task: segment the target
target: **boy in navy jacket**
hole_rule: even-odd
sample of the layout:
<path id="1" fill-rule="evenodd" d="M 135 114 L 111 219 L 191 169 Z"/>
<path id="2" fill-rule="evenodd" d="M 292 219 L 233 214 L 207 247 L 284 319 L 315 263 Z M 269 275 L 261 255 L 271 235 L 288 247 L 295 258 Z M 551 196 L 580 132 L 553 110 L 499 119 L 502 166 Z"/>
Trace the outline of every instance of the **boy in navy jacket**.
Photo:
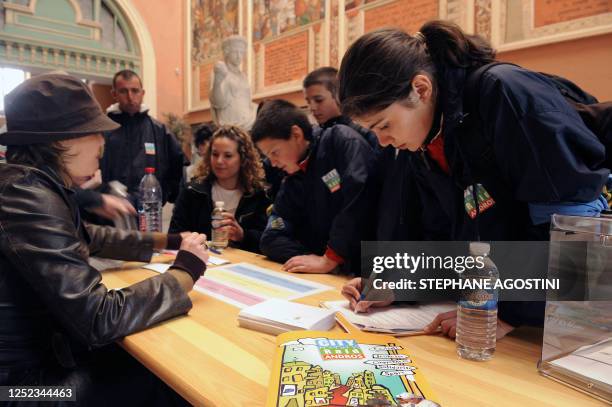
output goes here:
<path id="1" fill-rule="evenodd" d="M 376 187 L 372 174 L 375 166 L 375 155 L 370 145 L 355 131 L 344 125 L 336 125 L 324 130 L 312 128 L 305 114 L 293 104 L 282 100 L 273 100 L 266 103 L 259 112 L 252 130 L 253 140 L 274 166 L 282 169 L 289 174 L 281 187 L 260 243 L 262 252 L 273 260 L 284 263 L 284 270 L 291 272 L 328 273 L 339 267 L 345 272 L 357 274 L 359 270 L 360 241 L 373 238 L 374 209 L 377 198 L 375 193 Z"/>

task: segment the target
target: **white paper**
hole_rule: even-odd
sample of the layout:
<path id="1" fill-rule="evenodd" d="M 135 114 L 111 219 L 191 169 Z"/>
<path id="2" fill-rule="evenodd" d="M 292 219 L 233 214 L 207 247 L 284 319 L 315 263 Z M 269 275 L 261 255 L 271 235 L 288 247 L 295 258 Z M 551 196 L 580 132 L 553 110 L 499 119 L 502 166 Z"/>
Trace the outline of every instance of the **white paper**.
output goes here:
<path id="1" fill-rule="evenodd" d="M 271 299 L 243 309 L 239 314 L 239 318 L 244 318 L 283 327 L 292 328 L 313 329 L 318 325 L 317 329 L 330 329 L 334 324 L 334 310 L 320 308 L 292 302 L 275 299 Z"/>
<path id="2" fill-rule="evenodd" d="M 165 273 L 171 266 L 171 264 L 161 263 L 149 263 L 151 264 L 144 265 L 143 268 L 151 270 L 160 273 Z"/>
<path id="3" fill-rule="evenodd" d="M 368 313 L 356 313 L 350 309 L 349 301 L 331 301 L 322 303 L 326 307 L 342 313 L 348 321 L 362 329 L 367 330 L 392 332 L 401 331 L 420 331 L 434 319 L 438 314 L 456 309 L 456 303 L 448 303 L 426 304 L 407 306 L 394 306 L 379 308 L 374 307 L 369 309 Z"/>
<path id="4" fill-rule="evenodd" d="M 160 273 L 165 273 L 171 266 L 171 264 L 165 263 L 149 263 L 151 264 L 144 265 L 143 268 L 151 270 Z M 207 262 L 207 266 L 216 265 L 221 265 L 230 263 L 230 262 L 221 258 L 213 256 L 209 256 L 209 258 Z"/>
<path id="5" fill-rule="evenodd" d="M 207 262 L 207 265 L 218 265 L 229 264 L 230 262 L 230 261 L 217 257 L 213 256 L 209 256 L 209 258 Z"/>
<path id="6" fill-rule="evenodd" d="M 586 346 L 579 348 L 571 354 L 551 362 L 550 363 L 555 366 L 561 367 L 588 378 L 612 385 L 612 337 L 594 345 Z"/>

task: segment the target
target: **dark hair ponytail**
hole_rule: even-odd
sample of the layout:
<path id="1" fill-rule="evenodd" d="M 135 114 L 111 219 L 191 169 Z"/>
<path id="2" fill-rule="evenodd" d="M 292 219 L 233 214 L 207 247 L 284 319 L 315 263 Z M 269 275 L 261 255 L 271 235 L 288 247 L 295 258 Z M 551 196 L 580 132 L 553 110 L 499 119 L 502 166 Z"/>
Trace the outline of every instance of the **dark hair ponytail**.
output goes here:
<path id="1" fill-rule="evenodd" d="M 435 65 L 439 70 L 443 70 L 449 67 L 454 67 L 470 69 L 478 67 L 494 61 L 495 57 L 495 51 L 488 42 L 481 37 L 469 35 L 465 34 L 458 25 L 447 21 L 439 20 L 435 20 L 426 23 L 421 27 L 420 32 L 424 36 L 429 54 Z"/>
<path id="2" fill-rule="evenodd" d="M 344 55 L 338 75 L 339 85 L 339 96 L 343 113 L 350 116 L 358 116 L 366 113 L 379 111 L 398 101 L 406 99 L 412 90 L 411 82 L 415 75 L 423 72 L 430 76 L 434 84 L 434 92 L 438 93 L 438 83 L 448 67 L 471 69 L 493 61 L 496 53 L 484 39 L 467 35 L 455 24 L 447 21 L 435 20 L 423 25 L 420 32 L 413 36 L 397 29 L 382 29 L 365 34 L 352 44 Z"/>

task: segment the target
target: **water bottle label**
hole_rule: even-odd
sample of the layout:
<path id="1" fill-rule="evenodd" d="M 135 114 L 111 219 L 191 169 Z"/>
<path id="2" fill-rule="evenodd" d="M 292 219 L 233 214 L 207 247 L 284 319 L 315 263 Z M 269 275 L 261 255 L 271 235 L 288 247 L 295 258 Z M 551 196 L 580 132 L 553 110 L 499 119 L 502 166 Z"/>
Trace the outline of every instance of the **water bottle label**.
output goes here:
<path id="1" fill-rule="evenodd" d="M 146 217 L 144 211 L 139 213 L 139 230 L 142 232 L 146 232 L 147 230 L 146 221 Z"/>
<path id="2" fill-rule="evenodd" d="M 493 310 L 497 308 L 498 298 L 498 294 L 497 290 L 469 290 L 462 294 L 459 303 L 460 306 L 471 309 L 488 310 Z"/>

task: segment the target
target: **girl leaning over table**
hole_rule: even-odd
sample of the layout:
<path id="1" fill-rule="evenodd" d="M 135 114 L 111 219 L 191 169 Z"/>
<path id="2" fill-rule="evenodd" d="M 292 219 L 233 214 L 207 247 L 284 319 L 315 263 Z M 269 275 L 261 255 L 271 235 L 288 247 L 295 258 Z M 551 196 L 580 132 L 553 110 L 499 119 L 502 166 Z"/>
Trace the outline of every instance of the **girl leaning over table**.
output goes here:
<path id="1" fill-rule="evenodd" d="M 467 85 L 471 74 L 480 67 L 495 61 L 495 52 L 484 39 L 467 35 L 455 24 L 443 21 L 427 22 L 415 36 L 391 28 L 365 34 L 352 45 L 344 56 L 339 73 L 339 96 L 345 113 L 363 126 L 374 131 L 382 147 L 390 145 L 399 150 L 385 159 L 387 175 L 380 202 L 378 240 L 528 241 L 549 239 L 550 216 L 554 213 L 583 216 L 596 216 L 608 206 L 601 193 L 610 171 L 600 166 L 605 156 L 605 148 L 564 98 L 550 79 L 542 74 L 509 64 L 497 64 L 486 71 L 475 85 Z M 540 325 L 543 321 L 543 302 L 501 302 L 499 306 L 498 337 L 503 336 L 515 327 L 523 324 Z M 359 302 L 361 279 L 354 279 L 342 289 L 354 309 L 363 310 L 382 303 Z M 433 333 L 440 326 L 445 334 L 455 337 L 456 311 L 438 315 L 428 328 Z M 477 212 L 468 211 L 466 195 L 478 199 Z M 480 203 L 479 195 L 492 198 Z"/>

